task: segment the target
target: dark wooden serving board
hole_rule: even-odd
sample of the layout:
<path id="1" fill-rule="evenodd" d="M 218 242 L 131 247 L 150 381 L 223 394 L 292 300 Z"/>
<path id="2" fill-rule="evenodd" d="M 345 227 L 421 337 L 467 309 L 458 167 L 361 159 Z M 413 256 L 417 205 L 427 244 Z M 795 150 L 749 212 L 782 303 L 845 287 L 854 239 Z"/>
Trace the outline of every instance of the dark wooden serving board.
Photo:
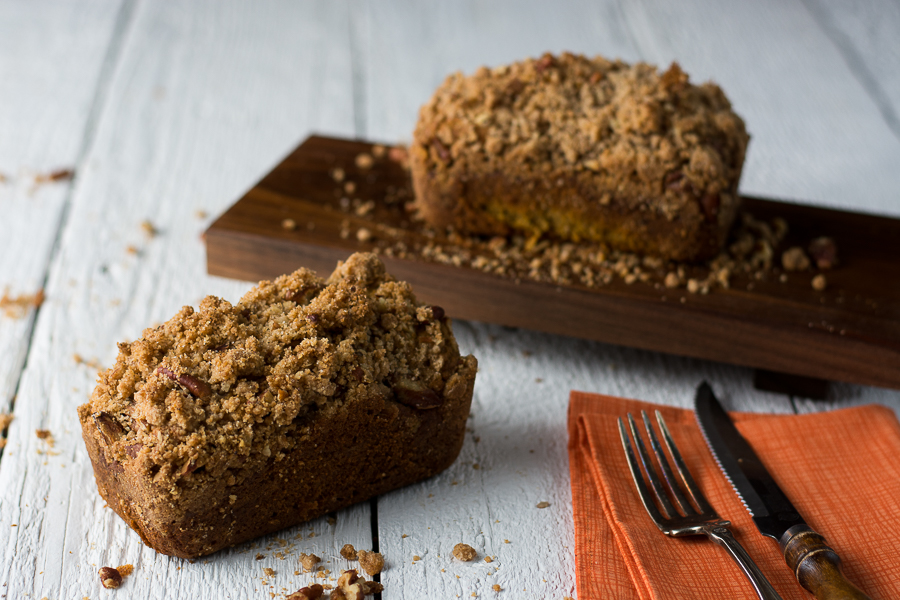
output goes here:
<path id="1" fill-rule="evenodd" d="M 791 227 L 785 246 L 828 234 L 837 241 L 841 266 L 827 273 L 828 287 L 823 293 L 810 287 L 811 274 L 791 276 L 786 284 L 771 276 L 762 282 L 736 276 L 730 289 L 716 289 L 707 295 L 660 289 L 642 282 L 626 285 L 619 277 L 603 287 L 564 286 L 502 277 L 464 266 L 460 267 L 413 258 L 382 256 L 390 273 L 411 283 L 420 300 L 442 306 L 451 317 L 514 326 L 817 378 L 900 388 L 900 220 L 746 197 L 745 208 L 758 218 L 784 217 Z M 354 160 L 362 152 L 371 152 L 372 144 L 314 136 L 301 145 L 210 226 L 205 235 L 209 273 L 249 281 L 272 278 L 304 266 L 326 275 L 352 252 L 373 249 L 377 241 L 359 242 L 354 234 L 361 226 L 374 232 L 391 229 L 396 236 L 413 242 L 423 232 L 409 223 L 402 196 L 409 186 L 405 169 L 385 157 L 366 170 L 357 167 Z M 353 197 L 375 201 L 374 208 L 364 216 L 340 210 L 341 191 L 332 174 L 338 166 L 357 187 Z M 295 230 L 284 227 L 286 218 L 296 222 Z"/>

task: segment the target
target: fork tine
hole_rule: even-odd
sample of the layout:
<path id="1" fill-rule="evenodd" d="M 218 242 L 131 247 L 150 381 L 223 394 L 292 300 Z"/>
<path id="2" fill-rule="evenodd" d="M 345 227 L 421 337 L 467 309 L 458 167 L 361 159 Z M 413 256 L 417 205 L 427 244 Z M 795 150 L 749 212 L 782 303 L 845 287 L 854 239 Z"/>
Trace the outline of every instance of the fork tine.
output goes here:
<path id="1" fill-rule="evenodd" d="M 681 509 L 684 515 L 690 515 L 696 512 L 688 499 L 681 490 L 681 486 L 675 478 L 669 462 L 664 453 L 661 445 L 648 416 L 646 411 L 641 411 L 643 421 L 646 429 L 649 435 L 650 444 L 656 456 L 664 477 L 675 500 Z M 656 410 L 657 418 L 660 418 L 660 413 Z"/>
<path id="2" fill-rule="evenodd" d="M 712 508 L 707 502 L 705 498 L 693 479 L 676 446 L 672 438 L 668 428 L 660 412 L 656 410 L 656 417 L 666 445 L 674 461 L 679 474 L 687 489 L 701 513 L 709 513 L 714 512 Z"/>
<path id="3" fill-rule="evenodd" d="M 651 459 L 647 451 L 632 415 L 629 413 L 627 416 L 631 433 L 634 438 L 636 447 L 648 479 L 657 499 L 661 505 L 668 518 L 674 518 L 679 516 L 675 508 L 672 504 L 662 487 L 660 480 L 653 467 Z"/>
<path id="4" fill-rule="evenodd" d="M 645 482 L 636 456 L 624 424 L 622 418 L 618 418 L 618 423 L 621 440 L 624 448 L 630 472 L 637 488 L 639 496 L 645 508 L 654 522 L 661 528 L 666 518 L 661 513 L 652 498 L 652 494 Z"/>

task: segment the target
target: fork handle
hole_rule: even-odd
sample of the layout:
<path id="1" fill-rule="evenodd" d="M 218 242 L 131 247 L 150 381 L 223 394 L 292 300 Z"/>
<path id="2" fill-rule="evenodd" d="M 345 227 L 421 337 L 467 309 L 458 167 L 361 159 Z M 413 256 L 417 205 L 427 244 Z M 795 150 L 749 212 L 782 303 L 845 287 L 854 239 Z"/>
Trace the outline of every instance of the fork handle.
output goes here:
<path id="1" fill-rule="evenodd" d="M 872 600 L 846 579 L 841 570 L 841 559 L 833 549 L 827 545 L 825 538 L 804 524 L 789 528 L 782 537 L 780 543 L 787 563 L 793 571 L 799 583 L 819 600 Z"/>
<path id="2" fill-rule="evenodd" d="M 739 566 L 754 588 L 760 600 L 783 600 L 766 578 L 744 548 L 733 535 L 727 526 L 730 522 L 724 521 L 722 522 L 709 524 L 703 528 L 703 532 L 714 542 L 724 548 Z"/>

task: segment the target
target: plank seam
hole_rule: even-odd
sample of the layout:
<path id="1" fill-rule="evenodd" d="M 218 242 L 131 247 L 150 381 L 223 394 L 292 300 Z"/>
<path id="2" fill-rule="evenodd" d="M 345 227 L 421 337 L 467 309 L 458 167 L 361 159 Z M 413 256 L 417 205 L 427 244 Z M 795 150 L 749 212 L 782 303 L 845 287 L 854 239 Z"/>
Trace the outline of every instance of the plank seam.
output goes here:
<path id="1" fill-rule="evenodd" d="M 810 0 L 800 0 L 804 6 L 825 34 L 828 39 L 832 42 L 847 65 L 852 75 L 860 84 L 877 107 L 888 127 L 895 137 L 900 139 L 900 117 L 894 110 L 888 95 L 879 83 L 877 77 L 866 67 L 866 62 L 849 37 L 837 28 L 828 14 L 815 3 Z"/>
<path id="2" fill-rule="evenodd" d="M 97 81 L 96 90 L 88 111 L 83 139 L 76 155 L 75 166 L 76 177 L 68 185 L 56 227 L 56 235 L 50 250 L 39 289 L 45 290 L 48 284 L 51 270 L 61 250 L 62 235 L 68 220 L 77 174 L 81 171 L 95 136 L 103 107 L 106 103 L 106 96 L 112 80 L 112 75 L 119 60 L 125 32 L 132 21 L 133 5 L 137 0 L 123 0 L 113 31 L 107 51 L 103 59 Z M 26 332 L 27 340 L 24 360 L 19 370 L 19 375 L 16 381 L 9 406 L 10 413 L 14 412 L 17 398 L 25 371 L 27 370 L 37 322 L 43 306 L 36 306 Z M 5 453 L 0 449 L 0 461 Z"/>

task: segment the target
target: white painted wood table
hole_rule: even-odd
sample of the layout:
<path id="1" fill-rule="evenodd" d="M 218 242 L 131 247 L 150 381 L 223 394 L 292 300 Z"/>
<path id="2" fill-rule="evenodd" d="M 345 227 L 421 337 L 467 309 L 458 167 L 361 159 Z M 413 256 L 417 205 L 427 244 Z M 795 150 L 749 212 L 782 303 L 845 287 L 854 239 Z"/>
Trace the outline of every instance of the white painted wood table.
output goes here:
<path id="1" fill-rule="evenodd" d="M 0 412 L 15 413 L 0 464 L 0 598 L 268 598 L 294 591 L 311 578 L 295 575 L 299 551 L 321 554 L 334 574 L 349 566 L 337 553 L 344 542 L 369 549 L 376 540 L 387 561 L 383 598 L 559 598 L 575 596 L 573 536 L 565 425 L 568 391 L 580 389 L 687 407 L 699 380 L 709 379 L 731 409 L 804 413 L 875 401 L 900 411 L 900 391 L 839 384 L 832 386 L 829 400 L 816 402 L 756 391 L 747 369 L 471 322 L 454 323 L 461 349 L 478 357 L 480 367 L 466 443 L 457 462 L 440 476 L 339 513 L 333 526 L 323 519 L 284 532 L 285 548 L 275 536 L 192 563 L 155 554 L 99 498 L 74 411 L 90 394 L 98 365 L 112 364 L 117 341 L 135 339 L 145 327 L 212 292 L 235 302 L 250 285 L 206 276 L 201 231 L 295 145 L 312 132 L 390 142 L 409 140 L 419 107 L 446 74 L 564 49 L 665 65 L 676 58 L 696 82 L 714 78 L 725 89 L 753 135 L 741 187 L 745 193 L 900 216 L 900 4 L 897 0 L 615 1 L 565 2 L 473 0 L 463 2 L 361 1 L 156 2 L 135 0 L 0 0 L 0 288 L 11 298 L 45 291 L 41 307 L 0 317 Z M 97 567 L 133 563 L 136 571 L 117 592 L 99 587 Z M 494 561 L 451 562 L 451 547 L 463 540 Z M 38 183 L 41 176 L 59 169 L 74 169 L 74 179 Z M 34 434 L 38 428 L 53 432 L 53 449 Z M 149 238 L 140 225 L 152 221 L 159 234 Z M 265 566 L 277 571 L 263 583 Z"/>

